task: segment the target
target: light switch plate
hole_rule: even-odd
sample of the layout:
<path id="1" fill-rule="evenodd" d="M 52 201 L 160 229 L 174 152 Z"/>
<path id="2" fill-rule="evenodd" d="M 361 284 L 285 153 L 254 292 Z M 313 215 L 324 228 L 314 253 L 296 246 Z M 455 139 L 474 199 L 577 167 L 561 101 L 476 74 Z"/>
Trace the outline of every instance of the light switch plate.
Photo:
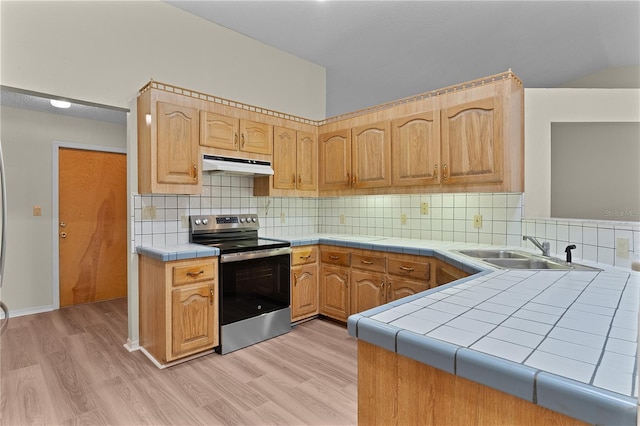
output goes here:
<path id="1" fill-rule="evenodd" d="M 340 216 L 339 220 L 341 225 L 344 225 L 345 223 L 345 216 L 344 214 L 340 214 Z"/>
<path id="2" fill-rule="evenodd" d="M 629 257 L 629 239 L 627 238 L 616 238 L 616 257 L 622 259 L 628 259 Z"/>
<path id="3" fill-rule="evenodd" d="M 400 219 L 401 225 L 406 225 L 407 219 L 407 215 L 404 213 L 402 213 Z"/>
<path id="4" fill-rule="evenodd" d="M 482 228 L 482 215 L 478 215 L 480 214 L 474 216 L 473 223 L 474 228 Z"/>
<path id="5" fill-rule="evenodd" d="M 181 224 L 182 228 L 188 228 L 189 226 L 189 217 L 187 216 L 181 216 Z"/>
<path id="6" fill-rule="evenodd" d="M 420 207 L 421 205 L 421 215 L 427 215 L 429 210 L 429 204 L 426 202 L 421 202 Z"/>
<path id="7" fill-rule="evenodd" d="M 151 220 L 156 218 L 156 207 L 154 206 L 144 206 L 142 210 L 142 218 L 146 220 Z"/>
<path id="8" fill-rule="evenodd" d="M 281 223 L 286 223 L 286 216 L 285 212 L 281 212 L 280 217 Z"/>
<path id="9" fill-rule="evenodd" d="M 42 215 L 42 211 L 41 206 L 37 205 L 34 205 L 33 208 L 33 216 L 40 216 Z"/>

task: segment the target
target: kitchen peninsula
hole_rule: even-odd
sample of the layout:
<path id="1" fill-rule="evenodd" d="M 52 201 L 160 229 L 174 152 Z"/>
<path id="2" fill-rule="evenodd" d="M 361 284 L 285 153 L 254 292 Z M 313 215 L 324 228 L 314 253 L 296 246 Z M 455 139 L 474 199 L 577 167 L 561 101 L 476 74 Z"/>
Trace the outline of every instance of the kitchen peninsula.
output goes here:
<path id="1" fill-rule="evenodd" d="M 349 333 L 359 340 L 359 422 L 364 424 L 457 423 L 539 423 L 577 424 L 581 421 L 600 424 L 635 424 L 637 407 L 636 358 L 640 273 L 600 266 L 604 271 L 552 271 L 500 270 L 458 254 L 456 250 L 479 247 L 471 244 L 363 236 L 316 235 L 288 238 L 294 247 L 318 244 L 435 257 L 473 274 L 466 278 L 353 315 L 348 320 Z M 187 255 L 179 246 L 165 251 L 166 259 Z M 138 247 L 138 253 L 154 253 L 154 247 Z M 192 244 L 183 248 L 198 256 Z"/>

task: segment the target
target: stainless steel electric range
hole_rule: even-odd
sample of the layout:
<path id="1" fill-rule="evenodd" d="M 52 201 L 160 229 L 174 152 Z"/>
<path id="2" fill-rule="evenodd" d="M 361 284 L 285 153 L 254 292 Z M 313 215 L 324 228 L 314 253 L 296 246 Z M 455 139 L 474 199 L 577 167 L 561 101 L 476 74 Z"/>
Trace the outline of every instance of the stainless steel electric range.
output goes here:
<path id="1" fill-rule="evenodd" d="M 220 346 L 216 350 L 222 355 L 282 334 L 289 332 L 291 327 L 290 298 L 290 262 L 291 250 L 289 242 L 271 240 L 258 237 L 259 222 L 256 214 L 240 214 L 238 215 L 204 215 L 190 216 L 190 242 L 219 248 L 220 252 L 219 262 L 220 320 Z"/>

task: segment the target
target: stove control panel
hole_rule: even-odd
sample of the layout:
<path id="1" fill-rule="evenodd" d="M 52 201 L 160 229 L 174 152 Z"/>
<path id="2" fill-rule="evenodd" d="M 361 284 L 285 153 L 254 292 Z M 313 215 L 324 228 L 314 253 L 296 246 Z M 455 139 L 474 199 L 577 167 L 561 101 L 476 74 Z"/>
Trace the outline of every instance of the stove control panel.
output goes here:
<path id="1" fill-rule="evenodd" d="M 192 233 L 212 232 L 230 230 L 255 230 L 259 229 L 259 222 L 257 214 L 239 214 L 237 215 L 200 215 L 190 216 L 190 229 Z"/>

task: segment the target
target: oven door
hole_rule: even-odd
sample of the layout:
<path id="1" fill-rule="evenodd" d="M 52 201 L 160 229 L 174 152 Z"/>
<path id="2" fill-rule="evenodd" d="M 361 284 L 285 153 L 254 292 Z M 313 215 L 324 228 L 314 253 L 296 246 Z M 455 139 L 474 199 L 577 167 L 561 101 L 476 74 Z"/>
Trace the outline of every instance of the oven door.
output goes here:
<path id="1" fill-rule="evenodd" d="M 291 249 L 287 247 L 278 249 L 239 253 L 225 254 L 220 257 L 219 271 L 221 295 L 220 302 L 220 322 L 222 326 L 285 308 L 290 307 L 290 257 Z"/>

